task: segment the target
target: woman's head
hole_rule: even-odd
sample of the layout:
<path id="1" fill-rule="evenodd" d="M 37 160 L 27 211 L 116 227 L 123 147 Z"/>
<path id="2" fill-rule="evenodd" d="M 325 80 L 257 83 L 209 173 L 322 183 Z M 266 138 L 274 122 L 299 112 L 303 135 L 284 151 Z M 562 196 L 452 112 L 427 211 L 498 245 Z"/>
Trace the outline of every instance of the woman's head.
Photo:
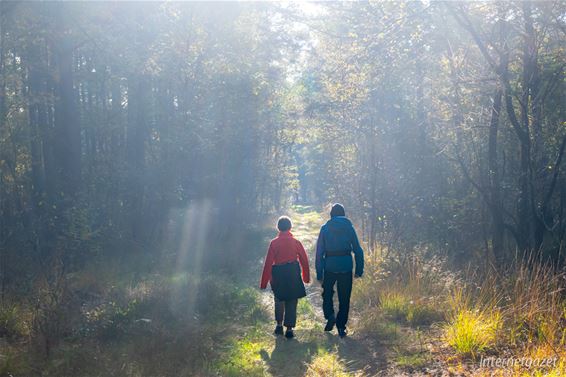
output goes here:
<path id="1" fill-rule="evenodd" d="M 281 216 L 278 220 L 277 225 L 277 229 L 281 232 L 289 231 L 292 227 L 292 223 L 290 218 L 286 216 Z"/>
<path id="2" fill-rule="evenodd" d="M 345 211 L 344 206 L 338 203 L 334 203 L 336 204 L 333 204 L 330 212 L 330 216 L 332 217 L 341 216 L 345 216 Z"/>

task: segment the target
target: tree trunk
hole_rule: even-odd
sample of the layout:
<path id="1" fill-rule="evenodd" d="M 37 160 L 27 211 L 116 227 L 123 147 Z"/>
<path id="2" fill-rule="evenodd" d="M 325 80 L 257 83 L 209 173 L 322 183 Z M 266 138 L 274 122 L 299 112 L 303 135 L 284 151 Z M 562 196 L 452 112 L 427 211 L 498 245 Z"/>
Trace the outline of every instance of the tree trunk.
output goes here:
<path id="1" fill-rule="evenodd" d="M 144 177 L 145 173 L 145 146 L 147 130 L 147 116 L 146 112 L 148 105 L 147 97 L 148 93 L 151 89 L 149 78 L 142 76 L 128 78 L 128 91 L 127 95 L 128 103 L 128 120 L 126 134 L 126 158 L 128 169 L 128 177 L 126 197 L 126 204 L 127 215 L 130 221 L 133 239 L 137 241 L 141 240 L 143 232 L 142 228 L 143 222 L 143 201 L 145 189 Z"/>
<path id="2" fill-rule="evenodd" d="M 66 200 L 75 198 L 80 188 L 81 178 L 81 134 L 75 90 L 73 84 L 73 46 L 70 31 L 66 24 L 69 17 L 66 11 L 66 4 L 57 4 L 56 11 L 56 17 L 58 28 L 55 41 L 52 47 L 56 66 L 57 78 L 55 85 L 55 100 L 54 117 L 55 121 L 54 150 L 55 165 L 57 170 L 58 184 L 58 197 L 63 196 Z"/>
<path id="3" fill-rule="evenodd" d="M 492 251 L 498 266 L 503 258 L 504 226 L 503 211 L 501 199 L 501 187 L 498 164 L 497 161 L 498 131 L 503 92 L 499 87 L 494 93 L 489 132 L 488 155 L 489 182 L 490 188 L 490 206 L 492 217 L 492 224 L 491 228 L 492 240 Z"/>

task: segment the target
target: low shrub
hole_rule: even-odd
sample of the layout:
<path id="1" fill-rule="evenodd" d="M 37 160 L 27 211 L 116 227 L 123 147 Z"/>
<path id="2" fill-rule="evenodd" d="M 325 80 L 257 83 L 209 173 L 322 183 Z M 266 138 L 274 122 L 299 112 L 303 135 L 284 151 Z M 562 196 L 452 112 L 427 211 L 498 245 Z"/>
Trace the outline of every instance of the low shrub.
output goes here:
<path id="1" fill-rule="evenodd" d="M 0 343 L 0 376 L 22 376 L 29 375 L 31 369 L 27 355 L 14 347 L 12 347 L 8 344 Z M 0 338 L 0 342 L 2 341 Z"/>
<path id="2" fill-rule="evenodd" d="M 30 331 L 30 315 L 17 304 L 5 304 L 0 307 L 0 338 L 16 338 L 26 336 L 28 336 Z"/>
<path id="3" fill-rule="evenodd" d="M 380 296 L 380 307 L 382 311 L 385 315 L 389 316 L 396 320 L 401 320 L 406 318 L 410 301 L 411 300 L 400 292 L 386 292 Z"/>
<path id="4" fill-rule="evenodd" d="M 407 311 L 405 318 L 408 323 L 412 326 L 423 326 L 430 325 L 443 319 L 443 316 L 441 312 L 431 304 L 425 303 L 410 302 Z"/>

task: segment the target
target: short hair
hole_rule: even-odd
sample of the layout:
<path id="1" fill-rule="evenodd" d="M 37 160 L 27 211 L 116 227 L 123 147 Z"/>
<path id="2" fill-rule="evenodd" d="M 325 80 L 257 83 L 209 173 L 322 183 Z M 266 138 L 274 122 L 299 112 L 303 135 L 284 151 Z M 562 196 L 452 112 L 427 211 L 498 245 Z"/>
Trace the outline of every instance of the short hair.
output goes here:
<path id="1" fill-rule="evenodd" d="M 333 204 L 330 212 L 330 216 L 332 217 L 341 216 L 345 216 L 345 210 L 343 205 L 339 203 L 334 203 L 336 204 Z"/>
<path id="2" fill-rule="evenodd" d="M 292 223 L 290 218 L 286 216 L 282 216 L 278 219 L 277 226 L 278 230 L 282 232 L 290 230 L 292 227 Z"/>

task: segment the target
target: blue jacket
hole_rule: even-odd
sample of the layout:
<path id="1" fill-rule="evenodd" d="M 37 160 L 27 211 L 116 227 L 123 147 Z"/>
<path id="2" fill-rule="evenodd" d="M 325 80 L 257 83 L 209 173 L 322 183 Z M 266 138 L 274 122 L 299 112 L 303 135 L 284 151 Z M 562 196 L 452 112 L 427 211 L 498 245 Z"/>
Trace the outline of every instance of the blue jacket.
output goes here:
<path id="1" fill-rule="evenodd" d="M 316 264 L 317 280 L 322 280 L 324 275 L 324 271 L 333 272 L 351 272 L 353 268 L 352 252 L 354 253 L 356 265 L 355 274 L 359 276 L 363 275 L 364 261 L 363 251 L 361 247 L 355 230 L 350 220 L 343 216 L 337 216 L 332 218 L 324 225 L 321 228 L 318 238 L 316 250 Z M 337 254 L 343 254 L 334 256 L 326 254 Z"/>

